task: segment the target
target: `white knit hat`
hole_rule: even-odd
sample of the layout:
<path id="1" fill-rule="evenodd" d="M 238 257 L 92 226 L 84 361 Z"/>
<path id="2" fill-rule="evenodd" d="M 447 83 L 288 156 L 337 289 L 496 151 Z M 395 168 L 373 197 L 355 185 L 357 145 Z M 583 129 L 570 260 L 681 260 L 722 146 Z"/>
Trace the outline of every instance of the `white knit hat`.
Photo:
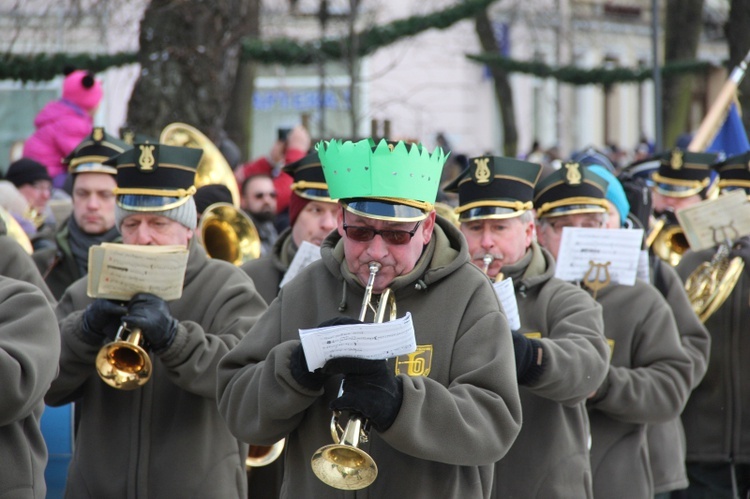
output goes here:
<path id="1" fill-rule="evenodd" d="M 195 230 L 197 225 L 197 212 L 195 202 L 191 195 L 186 202 L 174 208 L 161 211 L 140 211 L 128 210 L 116 204 L 115 208 L 116 226 L 119 232 L 122 223 L 125 218 L 131 215 L 142 214 L 152 214 L 166 217 L 179 223 L 191 230 Z"/>

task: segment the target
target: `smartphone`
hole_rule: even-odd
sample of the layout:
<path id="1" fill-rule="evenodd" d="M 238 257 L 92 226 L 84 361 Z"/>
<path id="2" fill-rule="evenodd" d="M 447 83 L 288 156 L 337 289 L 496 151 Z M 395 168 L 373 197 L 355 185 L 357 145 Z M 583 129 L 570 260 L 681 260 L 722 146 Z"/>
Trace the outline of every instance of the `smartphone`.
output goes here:
<path id="1" fill-rule="evenodd" d="M 285 142 L 289 133 L 291 130 L 291 128 L 278 128 L 277 131 L 277 140 L 280 141 Z"/>

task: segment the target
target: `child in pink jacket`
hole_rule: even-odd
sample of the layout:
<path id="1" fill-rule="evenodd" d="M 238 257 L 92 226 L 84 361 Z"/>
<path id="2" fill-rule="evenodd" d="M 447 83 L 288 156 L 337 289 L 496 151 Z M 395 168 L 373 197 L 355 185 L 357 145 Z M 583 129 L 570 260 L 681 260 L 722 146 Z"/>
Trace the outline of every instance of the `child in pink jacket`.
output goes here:
<path id="1" fill-rule="evenodd" d="M 24 143 L 23 156 L 34 160 L 46 166 L 53 181 L 54 187 L 62 188 L 67 175 L 66 168 L 61 161 L 93 130 L 93 117 L 103 96 L 102 82 L 95 78 L 93 72 L 82 70 L 66 71 L 66 77 L 63 84 L 62 98 L 48 103 L 37 115 L 34 121 L 36 130 Z"/>

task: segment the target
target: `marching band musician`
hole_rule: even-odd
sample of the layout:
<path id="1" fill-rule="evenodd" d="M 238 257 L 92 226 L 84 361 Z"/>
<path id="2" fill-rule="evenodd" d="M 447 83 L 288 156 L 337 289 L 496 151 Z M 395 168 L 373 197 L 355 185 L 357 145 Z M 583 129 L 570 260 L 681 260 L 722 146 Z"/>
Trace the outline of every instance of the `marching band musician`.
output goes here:
<path id="1" fill-rule="evenodd" d="M 750 391 L 746 382 L 750 373 L 746 359 L 750 341 L 747 333 L 750 327 L 750 237 L 732 238 L 729 258 L 741 257 L 745 264 L 744 269 L 724 303 L 704 322 L 711 336 L 710 355 L 706 375 L 693 392 L 682 414 L 682 419 L 687 440 L 687 468 L 689 483 L 687 498 L 730 498 L 747 497 L 750 492 Z M 722 195 L 740 188 L 750 195 L 750 151 L 727 159 L 713 166 L 719 176 L 718 186 Z M 686 252 L 676 269 L 683 281 L 702 263 L 711 261 L 717 249 L 710 249 Z"/>
<path id="2" fill-rule="evenodd" d="M 290 200 L 289 213 L 290 228 L 281 233 L 273 248 L 272 253 L 246 263 L 241 268 L 253 279 L 259 292 L 267 303 L 271 303 L 278 293 L 280 284 L 289 266 L 301 244 L 306 241 L 320 247 L 324 240 L 336 227 L 336 220 L 339 210 L 338 202 L 331 200 L 317 153 L 316 151 L 295 162 L 284 167 L 283 171 L 294 178 Z"/>
<path id="3" fill-rule="evenodd" d="M 40 420 L 44 408 L 43 397 L 57 373 L 57 361 L 60 351 L 60 339 L 53 310 L 49 302 L 38 288 L 29 283 L 0 275 L 0 376 L 3 381 L 0 390 L 0 419 L 0 454 L 3 464 L 0 468 L 0 496 L 45 499 L 47 490 L 44 473 L 48 457 L 47 449 L 40 427 Z"/>
<path id="4" fill-rule="evenodd" d="M 232 436 L 218 412 L 216 402 L 216 364 L 237 343 L 267 307 L 248 277 L 232 264 L 208 257 L 200 244 L 192 243 L 197 217 L 193 197 L 195 171 L 203 151 L 197 149 L 142 143 L 105 162 L 117 168 L 116 223 L 125 244 L 146 245 L 180 245 L 188 248 L 189 253 L 181 298 L 168 302 L 152 294 L 138 293 L 127 303 L 88 298 L 86 279 L 80 279 L 68 288 L 57 307 L 62 343 L 60 374 L 45 397 L 49 405 L 58 405 L 81 399 L 81 418 L 67 481 L 66 497 L 223 497 L 247 497 L 245 466 L 247 447 Z M 122 391 L 108 386 L 96 375 L 95 358 L 102 345 L 111 341 L 122 323 L 141 330 L 154 368 L 150 380 L 136 390 Z"/>
<path id="5" fill-rule="evenodd" d="M 8 229 L 2 217 L 0 217 L 0 256 L 0 276 L 10 277 L 19 280 L 27 282 L 34 285 L 41 290 L 50 305 L 54 307 L 57 304 L 55 298 L 39 273 L 30 255 L 24 250 L 23 246 L 8 233 Z"/>
<path id="6" fill-rule="evenodd" d="M 588 417 L 585 405 L 586 397 L 599 386 L 607 373 L 609 350 L 603 334 L 602 307 L 587 293 L 574 285 L 554 277 L 555 263 L 552 255 L 534 241 L 533 192 L 541 171 L 541 165 L 504 157 L 480 157 L 469 159 L 469 168 L 444 189 L 458 192 L 460 229 L 466 238 L 473 263 L 480 267 L 486 265 L 488 276 L 495 282 L 497 275 L 512 278 L 522 329 L 513 332 L 513 336 L 524 421 L 519 437 L 506 456 L 496 464 L 493 497 L 540 497 L 592 497 L 590 464 L 588 446 Z M 483 259 L 490 254 L 489 266 Z"/>
<path id="7" fill-rule="evenodd" d="M 699 384 L 707 370 L 710 347 L 710 335 L 694 311 L 681 280 L 674 267 L 655 256 L 649 258 L 650 268 L 649 282 L 660 291 L 673 313 L 683 348 L 690 358 L 693 368 L 691 390 Z M 669 422 L 649 424 L 647 428 L 647 439 L 650 463 L 656 499 L 669 499 L 673 491 L 685 489 L 688 485 L 687 471 L 685 465 L 685 434 L 679 415 Z M 587 168 L 605 179 L 608 183 L 605 197 L 610 206 L 608 215 L 607 228 L 622 228 L 621 220 L 628 216 L 630 206 L 621 183 L 613 174 L 603 167 L 592 165 Z"/>
<path id="8" fill-rule="evenodd" d="M 646 430 L 648 424 L 666 422 L 679 415 L 687 399 L 691 385 L 692 363 L 682 347 L 672 311 L 660 293 L 648 283 L 637 280 L 633 286 L 610 284 L 596 291 L 595 299 L 603 307 L 604 333 L 611 345 L 611 358 L 609 370 L 603 382 L 590 396 L 587 403 L 591 428 L 591 465 L 593 480 L 593 496 L 599 499 L 622 497 L 623 491 L 630 497 L 653 497 L 653 484 L 648 458 Z M 607 183 L 601 176 L 576 163 L 564 163 L 561 168 L 540 181 L 535 187 L 534 204 L 537 210 L 537 234 L 539 243 L 557 259 L 564 227 L 605 228 L 608 205 L 605 198 Z"/>
<path id="9" fill-rule="evenodd" d="M 323 142 L 317 148 L 331 197 L 338 200 L 337 229 L 324 240 L 320 258 L 283 287 L 257 324 L 219 364 L 219 407 L 232 432 L 242 440 L 270 444 L 287 436 L 282 497 L 347 497 L 321 481 L 311 472 L 310 459 L 319 447 L 331 443 L 331 410 L 348 411 L 366 419 L 371 429 L 365 449 L 377 464 L 379 477 L 358 495 L 364 497 L 490 497 L 494 463 L 504 456 L 519 433 L 521 416 L 511 336 L 504 313 L 486 276 L 471 263 L 464 239 L 452 223 L 437 217 L 433 207 L 445 157 L 439 147 L 431 154 L 417 144 L 377 142 L 368 139 L 356 142 Z M 384 360 L 367 360 L 344 357 L 330 359 L 323 368 L 310 372 L 298 335 L 298 329 L 353 320 L 360 310 L 372 261 L 382 265 L 371 289 L 375 297 L 389 288 L 395 295 L 400 316 L 409 311 L 412 317 L 418 349 L 414 353 Z M 343 396 L 337 397 L 344 374 Z"/>
<path id="10" fill-rule="evenodd" d="M 58 227 L 54 235 L 54 246 L 42 248 L 34 252 L 33 258 L 39 270 L 56 299 L 60 299 L 68 286 L 88 272 L 88 251 L 91 246 L 105 242 L 112 242 L 120 237 L 115 225 L 115 179 L 116 169 L 112 166 L 103 165 L 102 162 L 127 150 L 130 146 L 108 134 L 100 127 L 95 127 L 90 135 L 83 140 L 63 161 L 68 167 L 68 174 L 72 176 L 72 203 L 73 207 L 71 216 Z"/>

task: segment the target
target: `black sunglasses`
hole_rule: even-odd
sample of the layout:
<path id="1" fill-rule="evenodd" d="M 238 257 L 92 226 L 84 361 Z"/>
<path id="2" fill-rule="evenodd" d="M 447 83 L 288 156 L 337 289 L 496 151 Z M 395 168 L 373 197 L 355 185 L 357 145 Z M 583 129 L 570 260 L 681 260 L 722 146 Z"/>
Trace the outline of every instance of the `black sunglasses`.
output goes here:
<path id="1" fill-rule="evenodd" d="M 360 226 L 350 226 L 346 224 L 344 212 L 343 228 L 348 238 L 357 242 L 368 242 L 374 239 L 375 235 L 380 235 L 383 240 L 388 244 L 393 245 L 403 245 L 409 243 L 421 224 L 421 220 L 417 222 L 416 226 L 411 231 L 401 230 L 378 230 L 373 228 Z"/>

